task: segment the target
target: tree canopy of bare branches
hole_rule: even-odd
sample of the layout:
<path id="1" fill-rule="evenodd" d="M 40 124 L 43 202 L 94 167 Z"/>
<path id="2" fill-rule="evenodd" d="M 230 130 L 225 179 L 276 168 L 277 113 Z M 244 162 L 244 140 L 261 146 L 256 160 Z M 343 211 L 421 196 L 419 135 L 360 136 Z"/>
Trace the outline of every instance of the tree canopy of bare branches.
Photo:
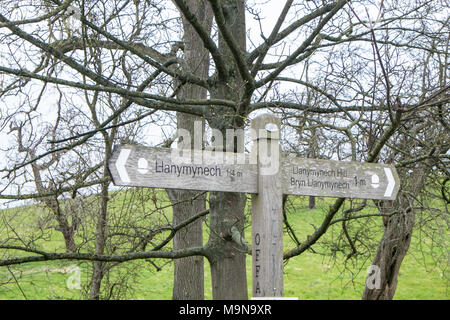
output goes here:
<path id="1" fill-rule="evenodd" d="M 49 251 L 36 247 L 34 237 L 22 237 L 11 224 L 8 234 L 0 239 L 0 266 L 55 260 L 93 261 L 88 297 L 95 299 L 102 298 L 101 282 L 110 270 L 125 261 L 205 257 L 211 266 L 214 299 L 248 299 L 245 265 L 246 249 L 230 236 L 233 227 L 243 234 L 246 227 L 246 196 L 238 193 L 180 193 L 168 191 L 172 205 L 165 203 L 156 191 L 145 199 L 154 205 L 150 210 L 141 200 L 122 198 L 130 207 L 119 211 L 115 209 L 122 196 L 112 186 L 107 167 L 114 145 L 122 142 L 168 146 L 174 141 L 174 128 L 190 127 L 195 119 L 203 121 L 206 127 L 222 131 L 247 128 L 250 119 L 261 112 L 273 112 L 283 119 L 283 152 L 299 156 L 348 161 L 392 163 L 398 168 L 402 182 L 399 198 L 393 203 L 336 199 L 328 209 L 321 224 L 308 236 L 296 235 L 285 218 L 286 228 L 297 244 L 284 252 L 285 260 L 293 259 L 315 245 L 333 224 L 341 223 L 346 255 L 351 259 L 360 253 L 365 244 L 351 235 L 353 222 L 375 217 L 384 219 L 384 235 L 374 256 L 374 264 L 381 264 L 383 287 L 377 291 L 364 290 L 365 299 L 392 299 L 396 287 L 398 270 L 407 251 L 414 226 L 427 214 L 448 221 L 450 143 L 449 92 L 449 3 L 438 0 L 337 0 L 333 1 L 185 0 L 63 0 L 3 0 L 0 10 L 0 131 L 4 158 L 0 195 L 3 201 L 34 200 L 44 207 L 53 227 L 64 235 L 65 252 Z M 196 223 L 196 245 L 177 244 L 182 231 Z M 202 243 L 201 221 L 207 215 L 209 220 L 209 241 Z M 174 214 L 173 222 L 165 212 L 167 204 L 190 214 Z M 133 210 L 141 202 L 144 220 L 133 221 Z M 361 212 L 369 203 L 378 213 L 368 215 Z M 154 212 L 162 213 L 160 219 L 155 218 Z"/>

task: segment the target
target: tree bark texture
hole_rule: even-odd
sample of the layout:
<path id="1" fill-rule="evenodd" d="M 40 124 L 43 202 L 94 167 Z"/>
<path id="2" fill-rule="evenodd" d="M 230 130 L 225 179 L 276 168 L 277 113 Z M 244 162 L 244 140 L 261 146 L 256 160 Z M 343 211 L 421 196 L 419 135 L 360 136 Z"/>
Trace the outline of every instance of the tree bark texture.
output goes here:
<path id="1" fill-rule="evenodd" d="M 248 299 L 246 271 L 246 249 L 231 240 L 231 228 L 236 227 L 243 235 L 244 221 L 244 210 L 246 202 L 246 194 L 217 192 L 210 192 L 210 228 L 211 232 L 209 242 L 211 255 L 209 259 L 211 266 L 212 287 L 213 297 L 214 300 L 244 300 Z"/>
<path id="2" fill-rule="evenodd" d="M 204 300 L 204 257 L 196 256 L 179 259 L 174 261 L 174 277 L 173 300 Z M 184 39 L 184 58 L 191 73 L 206 78 L 209 71 L 209 54 L 198 35 L 188 21 L 183 17 Z M 167 193 L 173 205 L 173 222 L 174 226 L 200 212 L 206 209 L 205 196 L 198 196 L 198 192 L 182 190 L 168 190 Z M 203 246 L 202 227 L 202 218 L 182 229 L 175 236 L 173 242 L 174 250 L 178 250 Z M 187 4 L 206 30 L 210 33 L 212 22 L 212 12 L 207 1 L 191 0 Z M 187 130 L 191 136 L 191 141 L 181 141 L 179 146 L 187 148 L 189 143 L 194 146 L 193 140 L 194 136 L 195 122 L 205 123 L 203 118 L 183 113 L 177 112 L 177 128 Z M 178 98 L 185 99 L 206 99 L 207 95 L 206 89 L 190 84 L 179 87 Z M 178 81 L 174 81 L 177 86 L 181 85 Z M 201 131 L 204 132 L 202 123 Z M 200 141 L 200 146 L 204 145 Z"/>
<path id="3" fill-rule="evenodd" d="M 388 217 L 383 217 L 384 233 L 379 245 L 376 255 L 372 263 L 379 270 L 379 274 L 371 275 L 367 277 L 364 291 L 362 297 L 363 300 L 392 300 L 396 291 L 398 280 L 398 276 L 401 265 L 409 249 L 414 226 L 416 210 L 414 208 L 415 197 L 423 190 L 428 175 L 429 175 L 432 166 L 429 160 L 414 169 L 411 173 L 409 177 L 410 182 L 408 186 L 405 185 L 401 188 L 402 192 L 396 201 L 383 201 L 378 204 L 381 212 L 388 213 L 396 213 Z M 378 285 L 368 282 L 376 276 L 378 276 Z M 406 174 L 402 175 L 406 181 Z"/>
<path id="4" fill-rule="evenodd" d="M 97 220 L 95 244 L 95 255 L 103 255 L 105 252 L 108 235 L 108 213 L 109 191 L 109 181 L 106 181 L 100 184 L 101 189 L 99 202 L 100 202 Z M 91 278 L 90 297 L 91 300 L 99 300 L 100 298 L 102 281 L 105 274 L 105 262 L 95 261 L 93 264 L 93 273 Z M 112 130 L 110 134 L 103 132 L 102 133 L 105 143 L 105 157 L 103 171 L 103 176 L 105 179 L 108 175 L 107 165 L 112 154 L 112 142 L 115 136 L 116 130 Z"/>
<path id="5" fill-rule="evenodd" d="M 392 300 L 395 293 L 398 281 L 398 275 L 402 261 L 406 255 L 409 248 L 415 219 L 413 210 L 409 208 L 405 208 L 405 205 L 400 205 L 397 210 L 401 212 L 390 217 L 383 217 L 384 233 L 377 252 L 372 264 L 378 267 L 379 273 L 374 275 L 379 277 L 378 282 L 379 286 L 376 285 L 376 281 L 370 285 L 366 284 L 362 298 L 364 300 Z M 384 202 L 385 209 L 392 208 L 392 204 Z M 368 279 L 370 282 L 372 278 Z"/>
<path id="6" fill-rule="evenodd" d="M 246 195 L 237 193 L 211 192 L 209 200 L 210 208 L 210 237 L 209 242 L 211 255 L 209 259 L 211 268 L 213 299 L 218 300 L 238 299 L 243 300 L 248 299 L 246 270 L 246 250 L 241 245 L 234 242 L 231 237 L 231 228 L 235 226 L 243 235 L 245 216 L 244 212 L 246 201 Z M 243 81 L 237 70 L 236 61 L 223 35 L 219 32 L 219 50 L 227 68 L 227 74 L 222 75 L 225 79 L 217 79 L 216 89 L 211 92 L 212 98 L 225 99 L 240 102 L 243 94 Z M 246 46 L 245 10 L 244 0 L 227 0 L 217 2 L 223 11 L 226 27 L 233 36 L 235 42 L 240 50 L 244 51 Z M 213 107 L 207 119 L 210 126 L 222 132 L 223 137 L 226 138 L 226 129 L 239 129 L 244 127 L 243 117 L 229 108 Z M 236 137 L 231 141 L 224 141 L 224 147 L 233 142 L 236 149 L 237 144 Z"/>
<path id="7" fill-rule="evenodd" d="M 193 256 L 180 259 L 174 260 L 174 275 L 173 300 L 200 300 L 204 299 L 204 260 L 202 256 Z M 173 223 L 175 225 L 189 218 L 205 209 L 205 196 L 198 197 L 198 192 L 175 190 L 166 190 L 172 202 L 172 203 L 179 202 L 173 206 Z M 197 221 L 185 227 L 177 232 L 173 241 L 174 250 L 180 250 L 195 247 L 203 246 L 202 225 L 203 219 L 197 219 Z"/>

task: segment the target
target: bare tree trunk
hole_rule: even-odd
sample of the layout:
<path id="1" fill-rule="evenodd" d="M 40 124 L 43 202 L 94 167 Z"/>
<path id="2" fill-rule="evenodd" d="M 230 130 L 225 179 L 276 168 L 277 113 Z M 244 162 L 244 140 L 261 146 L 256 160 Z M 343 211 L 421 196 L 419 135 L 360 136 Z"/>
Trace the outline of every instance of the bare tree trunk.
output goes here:
<path id="1" fill-rule="evenodd" d="M 174 277 L 173 300 L 200 300 L 204 299 L 204 259 L 200 256 L 194 256 L 175 260 L 174 263 Z M 189 192 L 177 190 L 167 190 L 168 195 L 173 203 L 179 200 L 179 204 L 174 205 L 173 210 L 173 223 L 175 225 L 189 218 L 205 209 L 205 200 L 204 196 L 198 197 L 197 192 Z M 173 242 L 174 250 L 194 247 L 203 245 L 202 229 L 202 219 L 198 219 L 197 221 L 178 231 L 175 236 Z M 195 200 L 190 200 L 196 198 Z"/>
<path id="2" fill-rule="evenodd" d="M 174 261 L 174 277 L 173 300 L 204 300 L 204 257 L 189 257 Z M 209 54 L 198 35 L 188 21 L 183 16 L 184 40 L 184 59 L 193 74 L 206 78 L 209 71 Z M 173 221 L 175 225 L 206 209 L 205 196 L 199 196 L 197 192 L 182 190 L 166 190 L 173 205 Z M 193 247 L 199 247 L 203 245 L 202 228 L 202 220 L 198 220 L 176 233 L 173 242 L 174 250 L 180 250 Z M 213 13 L 206 0 L 194 1 L 190 0 L 186 2 L 208 33 L 211 29 Z M 202 122 L 201 131 L 203 136 L 204 119 L 184 113 L 177 112 L 177 128 L 187 130 L 193 139 L 196 120 Z M 193 85 L 185 85 L 179 90 L 178 97 L 186 99 L 206 99 L 207 95 L 206 89 Z M 193 146 L 193 141 L 187 142 Z"/>
<path id="3" fill-rule="evenodd" d="M 396 290 L 398 279 L 398 275 L 402 261 L 406 255 L 409 248 L 415 219 L 413 210 L 404 205 L 401 205 L 397 208 L 400 212 L 390 217 L 383 217 L 384 229 L 384 233 L 376 255 L 372 263 L 375 273 L 368 276 L 362 299 L 365 300 L 392 300 Z"/>
<path id="4" fill-rule="evenodd" d="M 211 192 L 210 195 L 210 225 L 211 231 L 209 243 L 212 249 L 212 253 L 210 257 L 213 298 L 215 300 L 228 300 L 232 299 L 243 300 L 248 300 L 246 270 L 246 251 L 231 239 L 231 229 L 236 226 L 242 235 L 243 232 L 244 218 L 244 211 L 246 200 L 246 195 L 235 193 Z"/>
<path id="5" fill-rule="evenodd" d="M 316 208 L 316 198 L 313 196 L 311 196 L 309 197 L 308 208 L 311 210 Z"/>
<path id="6" fill-rule="evenodd" d="M 109 181 L 101 183 L 100 204 L 97 219 L 95 250 L 96 255 L 103 255 L 105 252 L 107 237 L 108 216 L 109 186 Z M 91 300 L 100 300 L 101 285 L 105 272 L 105 262 L 95 261 L 93 264 L 93 272 L 91 280 L 90 295 Z M 103 178 L 108 177 L 108 172 L 107 165 L 112 153 L 112 146 L 116 132 L 116 129 L 112 129 L 109 136 L 107 132 L 102 132 L 105 146 L 105 156 L 103 168 Z M 93 119 L 98 123 L 97 118 Z M 95 115 L 94 111 L 92 115 Z"/>
<path id="7" fill-rule="evenodd" d="M 409 186 L 402 187 L 403 192 L 395 202 L 389 201 L 380 202 L 380 211 L 386 213 L 396 213 L 389 217 L 383 217 L 384 233 L 379 245 L 376 255 L 372 263 L 374 274 L 369 274 L 366 279 L 366 283 L 362 298 L 364 300 L 389 300 L 393 299 L 396 289 L 398 281 L 398 276 L 401 264 L 408 251 L 410 245 L 415 219 L 415 214 L 414 205 L 415 197 L 421 193 L 424 187 L 426 179 L 430 172 L 432 165 L 431 161 L 426 161 L 413 170 L 409 177 L 410 181 Z M 405 173 L 402 180 L 408 180 Z"/>
<path id="8" fill-rule="evenodd" d="M 311 139 L 309 143 L 308 152 L 307 158 L 313 158 L 313 159 L 317 157 L 319 153 L 319 145 L 318 141 L 319 137 L 317 133 L 318 129 L 314 128 L 310 130 L 311 134 Z M 308 208 L 311 210 L 316 208 L 316 199 L 314 196 L 310 196 L 309 199 Z M 311 102 L 310 92 L 308 90 L 308 97 L 307 99 L 309 105 Z"/>
<path id="9" fill-rule="evenodd" d="M 96 233 L 95 252 L 98 255 L 103 255 L 105 252 L 106 240 L 107 236 L 106 232 L 107 224 L 107 211 L 108 193 L 108 189 L 109 181 L 101 184 L 101 200 L 98 216 Z M 100 297 L 101 282 L 103 278 L 104 274 L 104 262 L 98 261 L 93 262 L 93 272 L 91 280 L 91 284 L 90 297 L 91 300 L 98 300 Z"/>
<path id="10" fill-rule="evenodd" d="M 204 299 L 204 262 L 203 257 L 197 256 L 174 260 L 174 275 L 173 300 L 200 300 Z M 176 225 L 184 221 L 202 211 L 206 209 L 205 196 L 203 195 L 199 196 L 199 192 L 183 190 L 173 190 L 167 189 L 166 191 L 173 205 L 173 224 Z M 199 219 L 177 232 L 174 238 L 173 243 L 174 250 L 180 250 L 195 247 L 199 247 L 203 245 L 202 225 L 203 220 Z M 178 128 L 183 128 L 193 133 L 194 120 L 201 120 L 200 118 L 185 114 L 178 113 L 177 117 L 178 121 Z"/>
<path id="11" fill-rule="evenodd" d="M 78 224 L 77 220 L 73 218 L 72 225 L 69 224 L 66 213 L 62 211 L 58 201 L 57 196 L 53 197 L 46 197 L 41 200 L 53 214 L 58 224 L 57 228 L 55 229 L 62 233 L 65 242 L 66 252 L 76 252 L 76 247 L 74 237 Z M 34 161 L 31 165 L 35 185 L 37 192 L 43 194 L 53 189 L 55 183 L 51 183 L 45 187 L 42 179 L 41 172 L 47 170 L 55 163 L 59 160 L 59 155 L 53 154 L 51 158 L 47 163 L 38 164 Z M 18 135 L 18 152 L 26 152 L 30 154 L 31 158 L 35 158 L 38 145 L 25 147 L 23 141 L 23 124 L 16 126 L 11 126 L 11 131 L 17 131 Z M 57 128 L 59 121 L 56 122 L 54 131 Z"/>
<path id="12" fill-rule="evenodd" d="M 58 224 L 56 229 L 62 233 L 65 242 L 66 252 L 76 252 L 76 244 L 74 238 L 77 227 L 77 221 L 73 220 L 71 226 L 67 218 L 67 213 L 62 211 L 59 204 L 58 200 L 55 196 L 55 198 L 45 198 L 43 201 L 47 207 L 51 210 Z M 40 175 L 39 169 L 37 169 L 35 164 L 32 164 L 32 169 L 34 174 L 35 180 L 35 184 L 37 188 L 38 192 L 44 193 L 46 190 L 43 185 Z"/>
<path id="13" fill-rule="evenodd" d="M 210 206 L 210 235 L 209 244 L 212 250 L 209 259 L 211 267 L 213 298 L 218 300 L 235 299 L 243 300 L 248 299 L 246 272 L 246 250 L 231 239 L 232 228 L 234 227 L 243 234 L 244 223 L 245 219 L 244 210 L 246 202 L 246 195 L 237 193 L 211 192 L 209 200 Z M 245 11 L 244 0 L 227 0 L 218 2 L 224 11 L 224 21 L 238 47 L 245 51 L 246 45 Z M 216 90 L 210 93 L 213 98 L 224 99 L 232 101 L 241 101 L 244 82 L 237 72 L 228 72 L 227 81 L 218 80 Z M 226 137 L 226 129 L 239 129 L 244 127 L 243 117 L 224 108 L 216 107 L 208 117 L 208 122 L 211 127 L 221 131 L 224 138 Z M 236 64 L 231 51 L 221 33 L 219 33 L 219 49 L 227 66 L 236 66 Z M 237 141 L 224 141 L 224 146 Z M 229 70 L 238 70 L 233 67 Z M 234 143 L 235 149 L 238 144 Z"/>

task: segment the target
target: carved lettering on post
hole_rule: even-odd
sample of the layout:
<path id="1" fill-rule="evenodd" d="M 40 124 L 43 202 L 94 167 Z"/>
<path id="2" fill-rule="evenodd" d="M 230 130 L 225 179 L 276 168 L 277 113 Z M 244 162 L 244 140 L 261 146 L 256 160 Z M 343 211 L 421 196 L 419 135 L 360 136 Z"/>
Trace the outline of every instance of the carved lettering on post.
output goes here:
<path id="1" fill-rule="evenodd" d="M 274 116 L 264 115 L 253 120 L 251 126 L 253 130 L 254 147 L 253 152 L 257 152 L 258 174 L 258 194 L 252 195 L 252 227 L 253 243 L 252 247 L 253 269 L 253 297 L 283 297 L 283 252 L 282 229 L 282 199 L 279 140 L 280 136 L 280 120 Z"/>

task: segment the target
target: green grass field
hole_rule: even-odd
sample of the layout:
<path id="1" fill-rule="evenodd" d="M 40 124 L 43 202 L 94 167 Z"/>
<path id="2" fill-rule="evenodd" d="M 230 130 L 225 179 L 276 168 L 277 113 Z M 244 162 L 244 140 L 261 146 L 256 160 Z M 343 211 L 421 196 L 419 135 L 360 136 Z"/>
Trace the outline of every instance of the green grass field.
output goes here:
<path id="1" fill-rule="evenodd" d="M 370 238 L 367 243 L 372 243 L 371 254 L 364 254 L 346 261 L 345 254 L 337 252 L 333 257 L 322 253 L 329 253 L 330 245 L 343 240 L 339 238 L 340 224 L 334 225 L 314 248 L 317 253 L 307 252 L 285 263 L 284 275 L 285 297 L 297 297 L 302 300 L 329 299 L 359 300 L 362 294 L 367 269 L 371 263 L 378 242 L 382 234 L 380 218 L 374 218 L 369 221 L 355 222 L 354 233 L 359 232 L 358 223 L 372 223 Z M 84 299 L 83 293 L 89 286 L 91 271 L 91 264 L 86 262 L 64 261 L 34 263 L 8 267 L 0 267 L 0 299 Z M 418 230 L 413 235 L 410 249 L 402 265 L 395 299 L 439 299 L 447 300 L 449 281 L 447 271 L 448 266 L 447 253 L 443 247 L 425 245 L 428 240 Z M 120 294 L 127 299 L 171 299 L 173 279 L 173 265 L 172 261 L 154 260 L 155 266 L 162 267 L 159 272 L 150 262 L 138 261 L 124 263 L 114 269 L 105 281 L 110 283 L 127 276 L 127 285 Z M 318 209 L 312 210 L 305 209 L 306 199 L 295 199 L 295 209 L 289 211 L 288 219 L 300 239 L 313 232 L 313 225 L 320 225 L 324 209 L 330 202 L 319 198 Z M 64 243 L 59 232 L 48 230 L 45 239 L 39 240 L 39 246 L 44 249 L 62 251 Z M 22 230 L 32 224 L 40 209 L 28 206 L 21 211 Z M 66 268 L 77 265 L 81 270 L 82 289 L 68 289 L 67 285 L 74 273 Z M 205 259 L 205 299 L 211 299 L 211 281 L 208 263 Z M 247 257 L 247 273 L 249 296 L 251 296 L 251 256 Z M 293 242 L 286 233 L 284 239 L 284 249 L 294 247 Z M 249 226 L 246 230 L 246 239 L 250 239 L 251 231 Z M 205 225 L 204 241 L 207 241 L 207 229 Z M 8 216 L 7 210 L 0 213 Z M 0 252 L 1 260 L 5 254 Z"/>

